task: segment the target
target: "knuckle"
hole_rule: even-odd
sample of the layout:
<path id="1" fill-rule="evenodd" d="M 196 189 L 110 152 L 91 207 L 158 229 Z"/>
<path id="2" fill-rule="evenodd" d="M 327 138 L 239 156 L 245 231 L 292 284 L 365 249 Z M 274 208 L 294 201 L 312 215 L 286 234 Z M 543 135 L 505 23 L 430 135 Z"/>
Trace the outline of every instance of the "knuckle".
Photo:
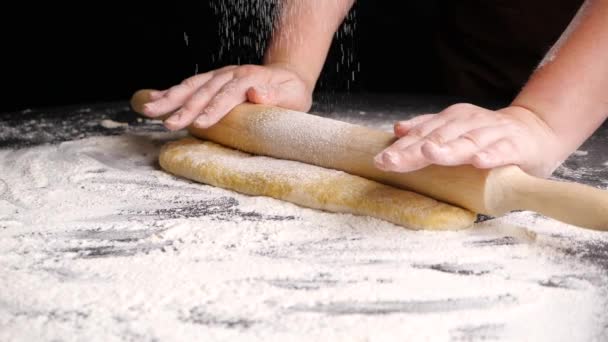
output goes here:
<path id="1" fill-rule="evenodd" d="M 481 142 L 481 138 L 478 133 L 470 132 L 461 136 L 461 138 L 469 141 L 478 148 L 481 148 L 482 146 Z"/>
<path id="2" fill-rule="evenodd" d="M 239 67 L 238 65 L 229 65 L 225 66 L 215 70 L 217 72 L 227 71 L 235 69 Z"/>
<path id="3" fill-rule="evenodd" d="M 425 138 L 427 140 L 435 143 L 439 145 L 444 145 L 447 140 L 447 139 L 443 133 L 439 132 L 436 132 L 429 135 Z"/>
<path id="4" fill-rule="evenodd" d="M 409 125 L 410 126 L 420 124 L 433 117 L 430 117 L 425 115 L 421 115 L 412 118 L 408 120 L 401 121 L 398 123 L 401 123 L 405 125 Z"/>
<path id="5" fill-rule="evenodd" d="M 209 116 L 214 116 L 217 111 L 218 103 L 216 99 L 213 99 L 213 100 L 209 102 L 205 108 L 204 107 L 203 112 Z"/>
<path id="6" fill-rule="evenodd" d="M 456 104 L 451 105 L 444 110 L 443 113 L 466 112 L 468 112 L 478 108 L 474 105 L 469 103 L 458 103 Z"/>
<path id="7" fill-rule="evenodd" d="M 469 118 L 471 120 L 475 121 L 485 119 L 487 116 L 487 114 L 483 112 L 476 110 L 472 112 L 471 111 Z"/>
<path id="8" fill-rule="evenodd" d="M 188 88 L 196 88 L 197 86 L 196 80 L 192 77 L 186 79 L 181 82 L 181 85 Z"/>
<path id="9" fill-rule="evenodd" d="M 439 117 L 432 120 L 426 121 L 413 127 L 407 135 L 412 135 L 421 138 L 425 137 L 432 133 L 440 133 L 440 129 L 435 129 L 444 125 L 446 121 L 442 118 Z"/>
<path id="10" fill-rule="evenodd" d="M 408 132 L 408 136 L 423 138 L 425 135 L 423 129 L 420 127 L 415 127 Z"/>

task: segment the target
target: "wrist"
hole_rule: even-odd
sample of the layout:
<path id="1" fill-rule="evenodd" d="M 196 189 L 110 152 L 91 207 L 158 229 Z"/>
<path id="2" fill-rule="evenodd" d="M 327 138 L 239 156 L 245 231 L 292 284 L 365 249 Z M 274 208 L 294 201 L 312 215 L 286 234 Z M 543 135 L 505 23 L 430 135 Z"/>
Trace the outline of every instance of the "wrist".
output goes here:
<path id="1" fill-rule="evenodd" d="M 543 113 L 540 113 L 530 107 L 520 103 L 515 102 L 508 106 L 498 111 L 513 117 L 525 126 L 533 131 L 536 143 L 542 150 L 542 155 L 539 155 L 539 167 L 545 171 L 542 173 L 551 173 L 546 171 L 551 169 L 551 172 L 565 160 L 570 154 L 576 150 L 577 146 L 573 146 L 572 142 L 572 138 L 563 132 L 559 132 L 546 121 L 543 117 Z M 531 145 L 530 148 L 536 148 Z"/>
<path id="2" fill-rule="evenodd" d="M 529 118 L 527 123 L 536 124 L 546 132 L 552 136 L 556 137 L 556 143 L 555 147 L 557 150 L 558 158 L 563 161 L 581 145 L 584 139 L 580 132 L 574 124 L 566 125 L 558 119 L 571 116 L 573 114 L 563 110 L 560 106 L 545 106 L 529 101 L 525 101 L 517 97 L 509 107 L 522 117 Z"/>

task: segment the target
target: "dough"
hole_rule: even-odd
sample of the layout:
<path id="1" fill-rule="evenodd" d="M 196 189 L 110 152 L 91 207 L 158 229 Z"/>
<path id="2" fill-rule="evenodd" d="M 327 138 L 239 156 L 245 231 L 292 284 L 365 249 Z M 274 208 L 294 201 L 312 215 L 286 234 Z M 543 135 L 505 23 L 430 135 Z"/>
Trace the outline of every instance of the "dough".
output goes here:
<path id="1" fill-rule="evenodd" d="M 343 172 L 298 162 L 253 155 L 225 147 L 212 142 L 191 138 L 186 138 L 181 140 L 168 143 L 162 148 L 159 159 L 160 165 L 165 171 L 184 178 L 254 196 L 267 196 L 286 201 L 302 206 L 331 212 L 370 216 L 391 222 L 411 229 L 454 230 L 470 227 L 477 217 L 474 213 L 415 193 L 399 189 Z"/>

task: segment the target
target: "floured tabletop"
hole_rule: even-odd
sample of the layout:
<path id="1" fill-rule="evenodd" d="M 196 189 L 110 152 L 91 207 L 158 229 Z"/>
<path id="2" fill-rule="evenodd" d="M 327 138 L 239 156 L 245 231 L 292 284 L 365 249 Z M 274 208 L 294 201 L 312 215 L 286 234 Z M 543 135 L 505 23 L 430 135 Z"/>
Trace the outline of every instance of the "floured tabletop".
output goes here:
<path id="1" fill-rule="evenodd" d="M 168 133 L 160 123 L 140 118 L 122 103 L 105 103 L 0 114 L 0 340 L 143 340 L 353 340 L 524 341 L 602 341 L 608 339 L 608 233 L 580 229 L 528 212 L 515 212 L 500 218 L 481 217 L 472 229 L 454 232 L 419 232 L 367 217 L 321 212 L 268 198 L 247 196 L 178 178 L 161 171 L 157 161 L 160 145 L 184 136 L 184 132 Z M 331 106 L 315 104 L 312 113 L 390 131 L 393 121 L 438 110 L 452 103 L 452 99 L 420 96 L 360 95 L 337 98 Z M 605 125 L 557 170 L 553 177 L 608 188 L 608 129 Z"/>

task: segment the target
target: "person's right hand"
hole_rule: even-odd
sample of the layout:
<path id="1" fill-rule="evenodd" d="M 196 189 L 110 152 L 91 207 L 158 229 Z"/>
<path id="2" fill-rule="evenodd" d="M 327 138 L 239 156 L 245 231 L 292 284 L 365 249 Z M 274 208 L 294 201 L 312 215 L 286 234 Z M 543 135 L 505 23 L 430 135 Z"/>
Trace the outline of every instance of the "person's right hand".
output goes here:
<path id="1" fill-rule="evenodd" d="M 164 124 L 169 130 L 179 130 L 191 124 L 200 128 L 207 128 L 215 124 L 232 109 L 236 106 L 247 101 L 254 103 L 276 106 L 299 111 L 308 111 L 312 103 L 312 85 L 308 85 L 296 72 L 291 70 L 288 65 L 275 64 L 262 66 L 254 65 L 228 66 L 191 77 L 168 89 L 160 91 L 155 91 L 150 94 L 151 100 L 143 106 L 143 115 L 154 118 L 173 112 L 169 117 L 165 119 Z"/>

